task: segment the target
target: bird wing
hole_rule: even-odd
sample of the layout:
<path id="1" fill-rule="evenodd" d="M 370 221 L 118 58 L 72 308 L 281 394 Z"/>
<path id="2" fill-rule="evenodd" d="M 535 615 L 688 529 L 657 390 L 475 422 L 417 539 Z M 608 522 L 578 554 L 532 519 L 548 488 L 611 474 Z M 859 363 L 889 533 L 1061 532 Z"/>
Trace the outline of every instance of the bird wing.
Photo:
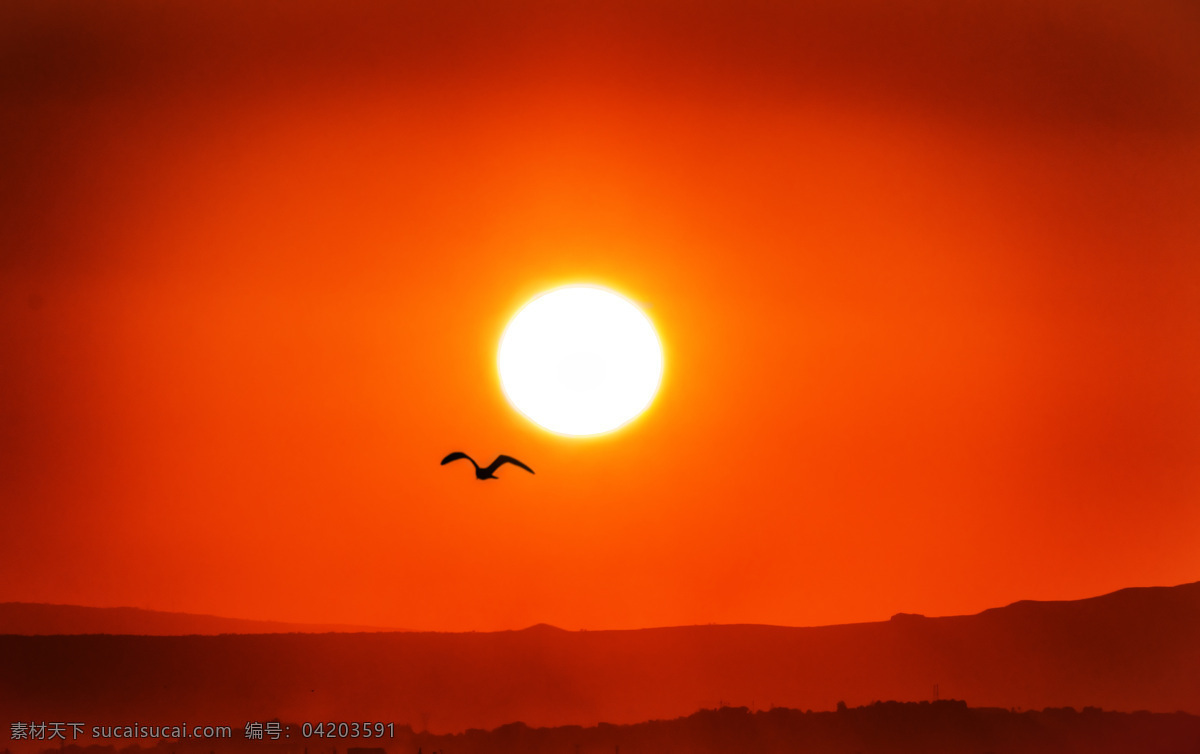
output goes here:
<path id="1" fill-rule="evenodd" d="M 523 469 L 532 474 L 536 472 L 520 461 L 512 457 L 505 455 L 499 455 L 489 468 L 489 471 L 493 472 L 505 463 L 510 463 Z"/>
<path id="2" fill-rule="evenodd" d="M 441 464 L 442 465 L 465 458 L 475 464 L 475 462 L 466 454 L 462 452 L 453 452 L 442 459 Z"/>

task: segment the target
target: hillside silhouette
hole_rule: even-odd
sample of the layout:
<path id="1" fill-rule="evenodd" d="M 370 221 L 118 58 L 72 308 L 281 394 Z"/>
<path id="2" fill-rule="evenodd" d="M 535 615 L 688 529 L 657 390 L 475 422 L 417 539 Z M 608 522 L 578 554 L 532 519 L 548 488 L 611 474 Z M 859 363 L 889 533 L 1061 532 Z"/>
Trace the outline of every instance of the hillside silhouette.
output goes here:
<path id="1" fill-rule="evenodd" d="M 214 635 L 226 633 L 249 634 L 302 632 L 308 633 L 395 631 L 399 629 L 332 624 L 305 624 L 237 619 L 207 615 L 159 611 L 128 607 L 105 608 L 36 603 L 9 602 L 0 604 L 0 634 L 43 635 L 88 634 L 179 635 Z"/>
<path id="2" fill-rule="evenodd" d="M 259 754 L 331 754 L 334 750 L 357 754 L 424 751 L 442 754 L 734 754 L 793 754 L 798 751 L 810 754 L 974 754 L 999 751 L 1008 754 L 1120 754 L 1171 754 L 1200 751 L 1200 717 L 1184 714 L 1122 713 L 1090 709 L 1059 708 L 1021 712 L 991 708 L 969 708 L 963 701 L 911 703 L 885 702 L 830 712 L 802 711 L 782 708 L 753 712 L 743 707 L 702 710 L 684 718 L 627 725 L 569 726 L 536 729 L 517 722 L 488 731 L 474 729 L 454 736 L 416 733 L 406 726 L 395 729 L 394 736 L 381 739 L 309 739 L 248 740 L 237 730 L 233 739 L 216 745 L 211 741 L 164 741 L 139 750 L 145 754 L 207 754 L 213 750 Z M 48 748 L 29 745 L 18 750 L 62 754 L 112 754 L 114 748 L 91 745 Z M 285 725 L 292 732 L 302 730 L 294 721 Z"/>
<path id="3" fill-rule="evenodd" d="M 173 720 L 186 713 L 192 719 L 391 720 L 438 732 L 493 728 L 517 720 L 533 726 L 588 725 L 676 718 L 721 705 L 830 710 L 841 700 L 854 707 L 881 699 L 910 701 L 930 698 L 936 683 L 943 697 L 965 698 L 980 706 L 1024 709 L 1093 706 L 1125 711 L 1200 712 L 1200 582 L 1176 587 L 1128 589 L 1092 599 L 1066 602 L 1022 602 L 970 616 L 931 618 L 902 615 L 885 622 L 806 628 L 743 625 L 570 632 L 548 627 L 490 633 L 281 634 L 206 636 L 0 636 L 0 706 L 13 719 L 106 719 Z"/>

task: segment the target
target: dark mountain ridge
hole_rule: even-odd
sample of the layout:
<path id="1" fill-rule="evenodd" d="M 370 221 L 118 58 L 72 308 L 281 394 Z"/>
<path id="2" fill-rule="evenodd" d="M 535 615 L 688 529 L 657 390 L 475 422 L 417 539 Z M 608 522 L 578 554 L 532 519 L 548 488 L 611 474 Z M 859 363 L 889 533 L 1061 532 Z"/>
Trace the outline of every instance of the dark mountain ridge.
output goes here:
<path id="1" fill-rule="evenodd" d="M 931 698 L 936 683 L 942 696 L 968 700 L 974 706 L 1025 708 L 1097 706 L 1110 710 L 1200 713 L 1200 582 L 1175 587 L 1127 589 L 1097 598 L 1065 602 L 1022 602 L 970 616 L 907 618 L 871 623 L 805 628 L 747 625 L 698 626 L 619 631 L 566 631 L 545 627 L 490 633 L 277 634 L 206 636 L 0 636 L 0 706 L 14 719 L 77 719 L 202 720 L 388 720 L 441 732 L 494 727 L 515 721 L 537 726 L 626 723 L 675 718 L 720 705 L 830 710 L 840 701 L 857 706 L 881 699 L 909 701 Z"/>
<path id="2" fill-rule="evenodd" d="M 214 635 L 227 633 L 248 634 L 302 632 L 307 633 L 395 631 L 399 629 L 333 624 L 303 624 L 228 618 L 210 615 L 158 611 L 131 607 L 92 607 L 38 603 L 0 602 L 0 634 L 42 635 L 98 634 L 169 635 Z"/>

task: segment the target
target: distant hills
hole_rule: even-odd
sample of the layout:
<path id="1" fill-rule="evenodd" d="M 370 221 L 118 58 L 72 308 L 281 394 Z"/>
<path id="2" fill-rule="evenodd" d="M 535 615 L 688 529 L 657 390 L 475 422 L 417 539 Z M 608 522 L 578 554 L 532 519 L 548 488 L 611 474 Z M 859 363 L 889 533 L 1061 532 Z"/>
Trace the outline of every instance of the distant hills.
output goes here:
<path id="1" fill-rule="evenodd" d="M 106 634 L 131 634 L 148 636 L 286 633 L 298 632 L 307 633 L 392 631 L 398 629 L 330 624 L 296 624 L 281 622 L 234 619 L 207 615 L 167 612 L 128 607 L 105 608 L 33 603 L 9 602 L 0 604 L 0 634 L 43 635 Z"/>
<path id="2" fill-rule="evenodd" d="M 0 636 L 0 706 L 12 719 L 91 720 L 115 719 L 212 721 L 241 725 L 250 720 L 383 720 L 444 733 L 521 721 L 532 726 L 588 725 L 676 718 L 721 705 L 831 710 L 841 701 L 853 707 L 879 700 L 929 700 L 936 683 L 942 696 L 967 700 L 973 706 L 1025 708 L 1096 706 L 1111 710 L 1200 713 L 1200 582 L 1174 587 L 1134 588 L 1082 601 L 1018 603 L 969 616 L 927 618 L 902 614 L 883 622 L 807 628 L 741 625 L 570 632 L 546 626 L 495 633 L 375 633 L 194 636 Z"/>

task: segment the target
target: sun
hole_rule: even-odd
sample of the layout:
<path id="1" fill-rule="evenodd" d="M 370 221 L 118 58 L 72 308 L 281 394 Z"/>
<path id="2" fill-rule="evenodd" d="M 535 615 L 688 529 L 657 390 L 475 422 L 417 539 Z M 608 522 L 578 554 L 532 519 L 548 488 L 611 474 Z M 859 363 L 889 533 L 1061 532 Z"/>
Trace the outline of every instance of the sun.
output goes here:
<path id="1" fill-rule="evenodd" d="M 547 430 L 563 435 L 584 436 L 610 432 L 630 422 L 648 407 L 658 391 L 663 371 L 662 345 L 650 320 L 635 304 L 617 293 L 601 287 L 577 285 L 558 288 L 542 294 L 524 306 L 509 322 L 501 339 L 498 354 L 498 367 L 502 388 L 509 401 L 520 413 Z"/>

